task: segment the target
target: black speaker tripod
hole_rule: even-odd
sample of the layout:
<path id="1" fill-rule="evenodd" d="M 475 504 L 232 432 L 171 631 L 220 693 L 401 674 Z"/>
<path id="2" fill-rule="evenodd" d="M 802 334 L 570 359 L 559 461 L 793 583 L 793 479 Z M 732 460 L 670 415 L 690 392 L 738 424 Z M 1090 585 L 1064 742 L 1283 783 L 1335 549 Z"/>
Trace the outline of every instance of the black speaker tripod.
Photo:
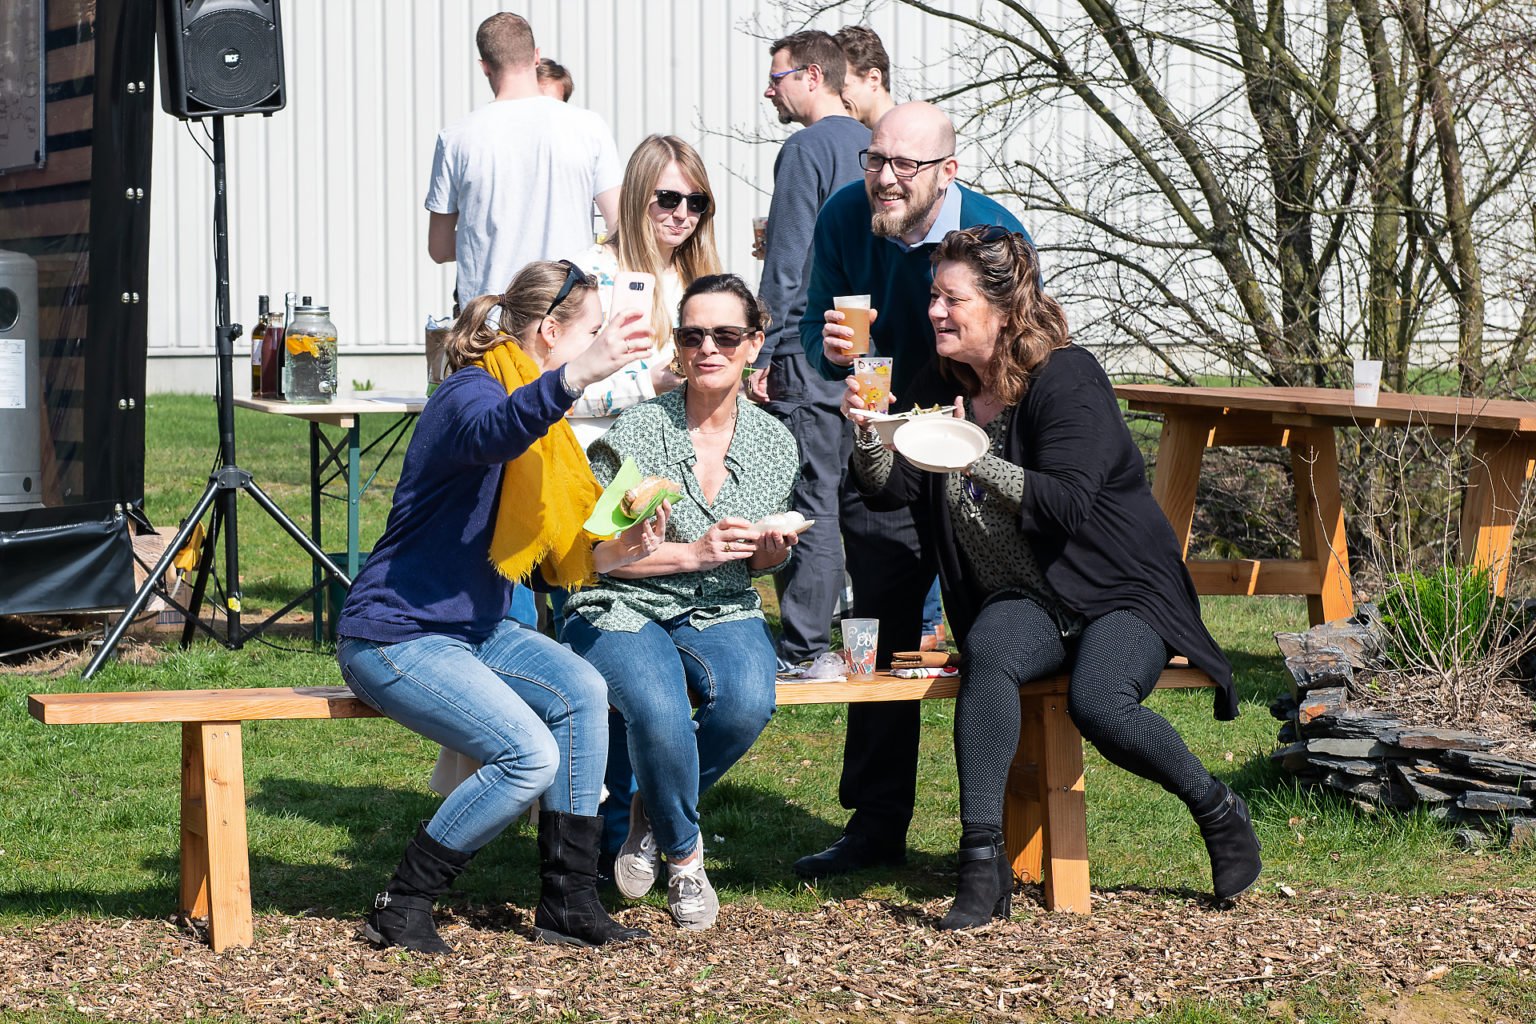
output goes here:
<path id="1" fill-rule="evenodd" d="M 114 651 L 128 627 L 158 589 L 165 600 L 185 612 L 186 620 L 180 646 L 187 647 L 199 626 L 230 649 L 239 649 L 333 579 L 350 588 L 351 580 L 314 541 L 295 524 L 255 482 L 250 473 L 236 464 L 233 392 L 233 346 L 243 327 L 230 321 L 225 152 L 223 116 L 211 117 L 215 188 L 214 211 L 214 257 L 216 281 L 216 323 L 214 333 L 218 379 L 216 399 L 219 436 L 219 463 L 211 473 L 205 490 L 187 517 L 82 675 L 89 680 Z M 238 540 L 237 496 L 243 491 L 324 569 L 323 578 L 253 627 L 242 627 Z M 159 585 L 177 553 L 183 549 L 211 508 L 212 516 L 196 569 L 195 583 L 187 607 L 181 607 Z M 198 619 L 222 531 L 224 543 L 225 631 L 223 636 Z"/>

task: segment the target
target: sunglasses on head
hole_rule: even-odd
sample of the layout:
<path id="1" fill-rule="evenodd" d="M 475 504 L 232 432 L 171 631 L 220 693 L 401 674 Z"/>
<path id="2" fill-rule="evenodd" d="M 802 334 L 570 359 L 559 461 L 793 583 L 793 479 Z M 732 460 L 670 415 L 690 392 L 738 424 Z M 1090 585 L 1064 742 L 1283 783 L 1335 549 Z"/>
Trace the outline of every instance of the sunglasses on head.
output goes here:
<path id="1" fill-rule="evenodd" d="M 701 214 L 709 208 L 710 198 L 708 194 L 701 192 L 697 192 L 685 194 L 674 190 L 662 189 L 656 189 L 654 193 L 656 204 L 664 210 L 669 211 L 676 209 L 681 202 L 686 199 L 688 212 L 695 214 Z"/>
<path id="2" fill-rule="evenodd" d="M 559 263 L 567 268 L 566 276 L 561 286 L 547 310 L 545 316 L 551 316 L 569 295 L 574 287 L 586 281 L 587 275 L 571 261 L 562 259 Z"/>
<path id="3" fill-rule="evenodd" d="M 994 244 L 998 242 L 1008 240 L 1014 233 L 1004 226 L 998 225 L 988 225 L 963 229 L 959 229 L 949 232 L 949 236 L 960 236 L 981 244 Z"/>
<path id="4" fill-rule="evenodd" d="M 735 349 L 754 332 L 743 326 L 720 326 L 713 328 L 691 327 L 676 328 L 673 333 L 676 344 L 681 348 L 699 348 L 706 337 L 712 338 L 718 349 Z"/>

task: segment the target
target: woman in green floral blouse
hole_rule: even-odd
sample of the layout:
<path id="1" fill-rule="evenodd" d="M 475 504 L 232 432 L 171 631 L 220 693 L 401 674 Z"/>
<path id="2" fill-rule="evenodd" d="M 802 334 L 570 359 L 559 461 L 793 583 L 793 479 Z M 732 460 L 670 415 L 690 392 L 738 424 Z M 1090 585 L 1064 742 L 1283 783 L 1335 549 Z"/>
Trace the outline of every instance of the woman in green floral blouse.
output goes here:
<path id="1" fill-rule="evenodd" d="M 645 895 L 667 861 L 669 908 L 682 928 L 708 929 L 718 913 L 718 901 L 705 873 L 697 801 L 753 744 L 774 710 L 775 655 L 751 577 L 781 568 L 796 540 L 795 534 L 755 526 L 763 517 L 785 511 L 799 465 L 798 449 L 787 429 L 740 394 L 742 374 L 763 344 L 767 315 L 748 287 L 734 274 L 698 278 L 684 293 L 675 338 L 684 386 L 629 409 L 587 452 L 598 480 L 611 480 L 626 457 L 634 459 L 643 474 L 667 477 L 681 485 L 683 496 L 672 504 L 665 541 L 658 550 L 570 596 L 563 637 L 607 678 L 611 701 L 625 719 L 628 752 L 640 788 L 631 804 L 629 833 L 615 860 L 615 883 L 630 898 Z"/>

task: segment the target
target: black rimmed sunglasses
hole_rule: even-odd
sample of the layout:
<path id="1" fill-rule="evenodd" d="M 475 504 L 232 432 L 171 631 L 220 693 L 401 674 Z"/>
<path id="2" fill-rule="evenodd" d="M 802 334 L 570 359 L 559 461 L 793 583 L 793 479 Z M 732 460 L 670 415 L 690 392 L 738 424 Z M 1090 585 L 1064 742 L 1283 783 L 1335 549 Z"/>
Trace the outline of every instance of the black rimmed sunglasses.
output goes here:
<path id="1" fill-rule="evenodd" d="M 676 209 L 681 202 L 686 199 L 688 212 L 695 214 L 701 214 L 709 208 L 710 198 L 708 194 L 701 192 L 689 193 L 685 194 L 674 190 L 662 189 L 656 189 L 654 193 L 656 203 L 664 210 L 669 211 Z"/>
<path id="2" fill-rule="evenodd" d="M 559 263 L 567 268 L 565 279 L 546 312 L 545 317 L 551 316 L 568 296 L 576 285 L 584 283 L 588 276 L 571 261 L 562 259 Z"/>
<path id="3" fill-rule="evenodd" d="M 713 338 L 716 347 L 723 350 L 734 349 L 740 345 L 754 332 L 749 328 L 742 326 L 721 326 L 713 328 L 691 327 L 674 328 L 673 334 L 677 345 L 681 348 L 699 348 L 706 337 Z"/>

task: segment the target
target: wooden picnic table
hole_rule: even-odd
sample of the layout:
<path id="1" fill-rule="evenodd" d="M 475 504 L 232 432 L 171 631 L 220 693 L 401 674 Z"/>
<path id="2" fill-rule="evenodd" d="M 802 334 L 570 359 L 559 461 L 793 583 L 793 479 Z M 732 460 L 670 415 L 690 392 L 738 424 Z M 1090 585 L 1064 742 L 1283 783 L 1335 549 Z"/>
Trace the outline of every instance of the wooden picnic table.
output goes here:
<path id="1" fill-rule="evenodd" d="M 1536 462 L 1536 402 L 1382 392 L 1375 406 L 1357 405 L 1353 390 L 1289 387 L 1178 387 L 1126 383 L 1115 390 L 1131 409 L 1159 414 L 1164 418 L 1151 490 L 1180 540 L 1195 587 L 1202 594 L 1305 594 L 1312 624 L 1346 617 L 1354 612 L 1335 437 L 1337 427 L 1368 429 L 1425 426 L 1457 436 L 1472 435 L 1475 456 L 1463 502 L 1460 523 L 1462 557 L 1492 570 L 1496 592 L 1504 593 L 1512 535 L 1523 488 Z M 1204 450 L 1215 446 L 1274 446 L 1290 448 L 1300 537 L 1301 559 L 1187 559 L 1199 474 Z"/>

